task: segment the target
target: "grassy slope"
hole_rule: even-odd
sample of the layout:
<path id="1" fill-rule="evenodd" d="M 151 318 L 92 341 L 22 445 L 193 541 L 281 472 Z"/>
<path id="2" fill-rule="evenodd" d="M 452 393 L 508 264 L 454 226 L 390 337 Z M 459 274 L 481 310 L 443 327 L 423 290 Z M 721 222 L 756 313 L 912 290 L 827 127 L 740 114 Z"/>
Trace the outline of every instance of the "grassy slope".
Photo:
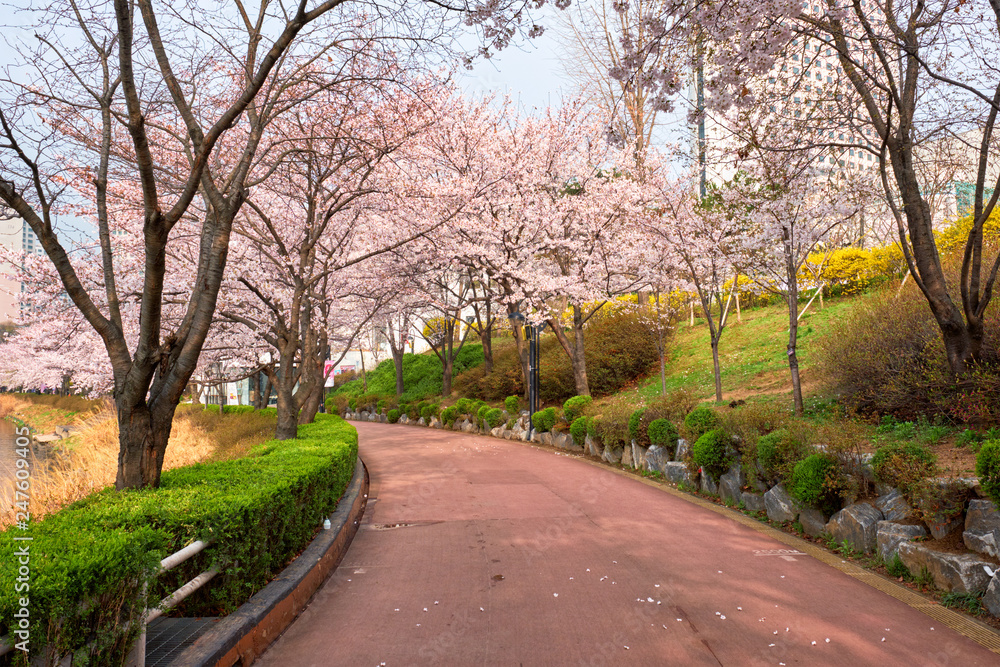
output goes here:
<path id="1" fill-rule="evenodd" d="M 720 343 L 720 361 L 724 400 L 744 399 L 763 394 L 790 396 L 791 386 L 785 351 L 788 339 L 788 313 L 783 303 L 744 311 L 740 323 L 733 314 L 724 331 Z M 693 329 L 687 320 L 678 323 L 667 362 L 666 381 L 668 391 L 686 387 L 694 390 L 697 396 L 707 401 L 714 399 L 714 377 L 708 325 L 703 318 L 696 318 Z M 799 321 L 798 353 L 804 393 L 809 394 L 821 391 L 812 368 L 812 343 L 830 330 L 833 323 L 853 306 L 862 296 L 827 301 L 821 311 L 817 300 Z M 658 373 L 640 382 L 636 391 L 643 396 L 654 396 L 660 392 L 660 377 Z"/>

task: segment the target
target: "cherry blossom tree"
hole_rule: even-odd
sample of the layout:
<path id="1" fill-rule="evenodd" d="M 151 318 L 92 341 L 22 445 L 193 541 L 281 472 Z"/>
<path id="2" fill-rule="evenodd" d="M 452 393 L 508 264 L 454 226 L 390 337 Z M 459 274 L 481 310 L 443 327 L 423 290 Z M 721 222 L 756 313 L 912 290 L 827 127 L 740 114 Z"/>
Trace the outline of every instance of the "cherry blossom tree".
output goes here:
<path id="1" fill-rule="evenodd" d="M 302 67 L 349 53 L 359 39 L 357 25 L 374 26 L 387 41 L 395 34 L 417 45 L 438 43 L 440 19 L 450 14 L 481 28 L 486 52 L 507 45 L 531 17 L 522 2 L 502 2 L 476 7 L 430 3 L 386 5 L 367 15 L 359 2 L 344 0 L 301 0 L 291 6 L 264 1 L 255 13 L 239 1 L 227 12 L 190 3 L 158 6 L 150 0 L 117 0 L 112 4 L 84 5 L 57 1 L 38 19 L 38 51 L 24 54 L 24 61 L 37 67 L 33 81 L 6 79 L 0 105 L 0 200 L 28 223 L 56 268 L 69 299 L 100 337 L 112 366 L 121 445 L 117 489 L 157 485 L 175 408 L 195 369 L 213 320 L 227 259 L 232 225 L 246 200 L 250 175 L 265 127 L 296 101 L 286 98 L 288 88 L 301 85 Z M 135 213 L 142 221 L 141 276 L 138 327 L 132 336 L 127 330 L 106 208 L 108 181 L 116 178 L 135 184 Z M 186 304 L 175 328 L 164 328 L 164 284 L 168 252 L 177 237 L 177 227 L 198 200 L 202 211 L 193 228 L 199 252 L 191 291 L 175 297 Z M 80 203 L 92 211 L 98 227 L 104 307 L 82 281 L 70 247 L 57 231 L 56 218 Z M 69 189 L 63 177 L 67 161 L 91 171 L 86 187 Z"/>
<path id="2" fill-rule="evenodd" d="M 685 53 L 695 37 L 712 46 L 705 52 L 709 109 L 758 104 L 760 97 L 749 81 L 788 66 L 802 75 L 837 78 L 837 94 L 823 102 L 824 109 L 843 131 L 815 132 L 803 150 L 816 148 L 841 149 L 871 157 L 910 270 L 938 323 L 952 373 L 961 374 L 981 358 L 984 314 L 991 301 L 1000 261 L 984 257 L 983 226 L 1000 197 L 1000 169 L 997 164 L 995 125 L 1000 106 L 1000 77 L 995 66 L 1000 52 L 1000 4 L 947 0 L 937 2 L 872 0 L 831 3 L 742 0 L 721 3 L 677 1 L 646 15 L 646 21 L 658 27 L 658 37 L 644 45 L 624 44 L 628 54 L 614 74 L 654 92 L 659 104 L 667 107 L 685 82 L 684 65 L 671 63 L 651 73 L 643 64 L 665 51 Z M 920 158 L 937 142 L 955 139 L 964 145 L 968 158 L 966 176 L 972 191 L 974 222 L 966 241 L 958 285 L 948 285 L 934 236 L 934 215 L 923 186 L 935 180 Z M 789 64 L 797 48 L 809 48 L 808 59 Z M 694 54 L 685 65 L 697 67 Z"/>

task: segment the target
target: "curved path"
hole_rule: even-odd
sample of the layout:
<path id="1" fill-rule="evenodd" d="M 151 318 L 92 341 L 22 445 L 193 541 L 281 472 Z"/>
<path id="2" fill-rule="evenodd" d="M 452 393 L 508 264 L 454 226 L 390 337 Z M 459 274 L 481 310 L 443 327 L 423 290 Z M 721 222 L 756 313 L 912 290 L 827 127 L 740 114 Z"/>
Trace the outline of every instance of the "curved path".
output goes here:
<path id="1" fill-rule="evenodd" d="M 491 438 L 421 428 L 359 423 L 361 453 L 371 472 L 371 498 L 362 527 L 339 568 L 301 616 L 257 663 L 265 667 L 397 665 L 795 665 L 998 665 L 1000 657 L 922 613 L 809 556 L 787 554 L 787 546 L 729 518 L 632 479 L 552 451 Z"/>

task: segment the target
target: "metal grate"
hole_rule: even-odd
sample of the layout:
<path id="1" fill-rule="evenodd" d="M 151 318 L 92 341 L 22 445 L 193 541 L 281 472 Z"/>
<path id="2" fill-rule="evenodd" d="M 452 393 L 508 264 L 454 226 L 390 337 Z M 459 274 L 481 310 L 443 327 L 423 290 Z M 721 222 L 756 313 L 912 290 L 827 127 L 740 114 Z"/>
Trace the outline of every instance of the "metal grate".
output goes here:
<path id="1" fill-rule="evenodd" d="M 145 661 L 146 667 L 164 667 L 170 664 L 179 653 L 189 646 L 215 623 L 218 619 L 214 617 L 190 618 L 170 618 L 162 617 L 157 619 L 147 627 L 146 657 Z"/>

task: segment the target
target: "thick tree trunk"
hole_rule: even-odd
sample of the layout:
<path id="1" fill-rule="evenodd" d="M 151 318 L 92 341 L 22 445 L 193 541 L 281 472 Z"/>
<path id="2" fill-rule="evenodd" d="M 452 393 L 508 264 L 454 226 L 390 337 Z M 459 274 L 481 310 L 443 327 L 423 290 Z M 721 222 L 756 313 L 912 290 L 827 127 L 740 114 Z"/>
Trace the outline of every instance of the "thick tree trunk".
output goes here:
<path id="1" fill-rule="evenodd" d="M 447 397 L 451 395 L 452 388 L 453 361 L 450 354 L 446 354 L 442 364 L 442 396 Z"/>
<path id="2" fill-rule="evenodd" d="M 298 410 L 296 409 L 294 396 L 290 386 L 283 379 L 278 382 L 277 400 L 277 415 L 276 438 L 278 440 L 294 439 L 297 435 L 298 417 Z"/>
<path id="3" fill-rule="evenodd" d="M 299 416 L 299 424 L 308 424 L 314 422 L 321 402 L 323 392 L 323 388 L 321 384 L 316 384 L 311 388 L 302 405 Z"/>
<path id="4" fill-rule="evenodd" d="M 163 460 L 172 426 L 172 421 L 176 408 L 176 403 L 157 404 L 152 411 L 142 401 L 137 405 L 129 405 L 123 401 L 117 401 L 116 405 L 118 417 L 120 450 L 118 470 L 116 480 L 116 489 L 121 490 L 131 488 L 158 487 Z"/>
<path id="5" fill-rule="evenodd" d="M 790 293 L 788 298 L 789 304 L 789 320 L 790 324 L 789 333 L 789 339 L 787 350 L 792 385 L 794 408 L 795 414 L 800 416 L 803 414 L 804 408 L 797 356 L 797 293 L 794 294 Z"/>

